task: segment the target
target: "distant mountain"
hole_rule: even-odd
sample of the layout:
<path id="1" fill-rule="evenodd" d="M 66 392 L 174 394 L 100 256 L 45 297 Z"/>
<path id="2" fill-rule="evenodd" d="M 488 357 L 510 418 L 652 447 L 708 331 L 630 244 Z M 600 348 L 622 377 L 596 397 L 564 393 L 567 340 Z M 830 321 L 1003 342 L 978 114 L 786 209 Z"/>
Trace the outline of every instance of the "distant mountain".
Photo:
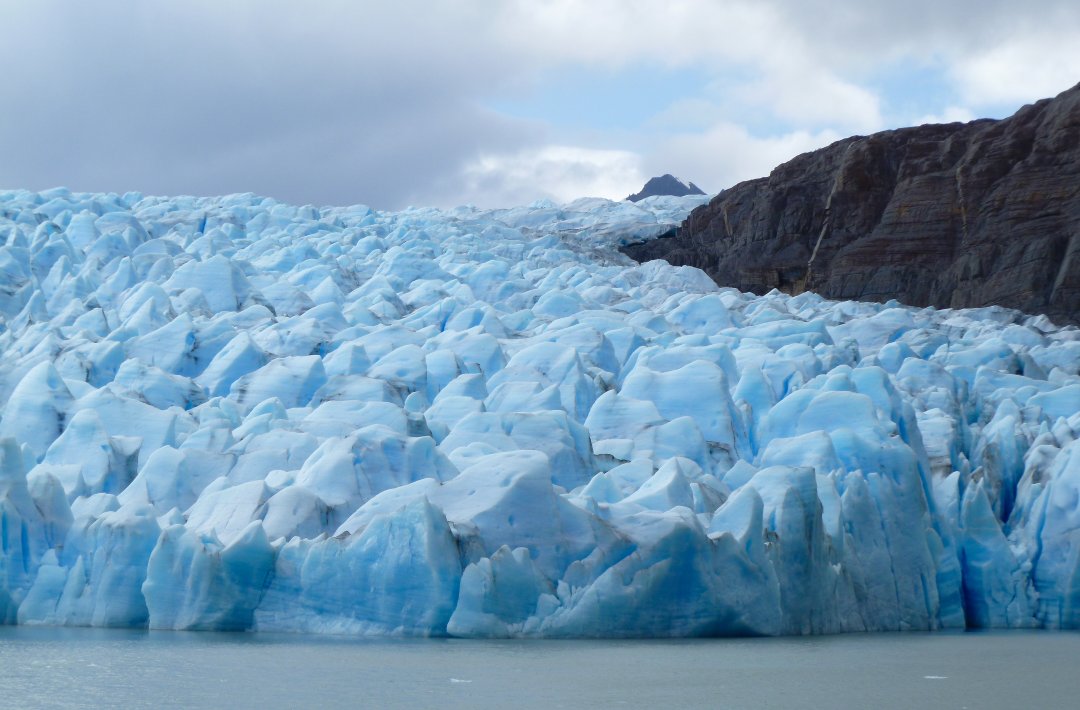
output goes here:
<path id="1" fill-rule="evenodd" d="M 702 195 L 706 194 L 692 182 L 688 183 L 669 174 L 658 177 L 650 178 L 641 191 L 626 198 L 630 201 L 636 202 L 647 197 L 656 196 L 671 196 Z"/>

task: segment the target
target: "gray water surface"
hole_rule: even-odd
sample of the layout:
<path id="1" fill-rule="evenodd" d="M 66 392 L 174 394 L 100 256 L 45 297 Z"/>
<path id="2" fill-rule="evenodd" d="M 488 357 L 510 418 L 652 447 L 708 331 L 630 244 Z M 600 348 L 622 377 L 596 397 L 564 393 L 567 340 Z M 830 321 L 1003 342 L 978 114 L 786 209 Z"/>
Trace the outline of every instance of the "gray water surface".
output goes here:
<path id="1" fill-rule="evenodd" d="M 373 639 L 281 635 L 0 627 L 0 708 L 210 708 L 274 710 L 296 708 L 497 708 L 501 710 L 631 708 L 754 710 L 762 708 L 969 709 L 1080 709 L 1080 633 L 1010 632 L 852 635 L 806 638 L 649 641 L 496 641 Z"/>

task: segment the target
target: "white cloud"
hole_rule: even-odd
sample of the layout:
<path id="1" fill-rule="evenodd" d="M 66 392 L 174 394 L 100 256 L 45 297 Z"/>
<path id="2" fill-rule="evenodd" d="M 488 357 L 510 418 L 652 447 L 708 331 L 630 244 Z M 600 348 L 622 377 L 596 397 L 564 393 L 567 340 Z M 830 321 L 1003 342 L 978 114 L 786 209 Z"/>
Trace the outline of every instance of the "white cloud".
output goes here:
<path id="1" fill-rule="evenodd" d="M 641 157 L 633 152 L 617 150 L 601 150 L 559 145 L 550 145 L 536 149 L 528 149 L 512 153 L 484 155 L 466 165 L 459 177 L 460 182 L 440 201 L 446 206 L 468 202 L 484 207 L 505 207 L 526 204 L 543 197 L 562 204 L 584 196 L 620 199 L 639 190 L 646 179 L 641 169 Z"/>
<path id="2" fill-rule="evenodd" d="M 912 125 L 937 124 L 944 124 L 956 122 L 970 122 L 978 117 L 969 109 L 964 107 L 954 106 L 948 106 L 939 114 L 930 114 L 922 116 L 914 121 Z"/>
<path id="3" fill-rule="evenodd" d="M 841 125 L 857 130 L 876 130 L 881 127 L 880 100 L 874 93 L 847 80 L 821 60 L 821 44 L 794 25 L 778 3 L 735 0 L 597 0 L 589 3 L 571 0 L 521 1 L 506 4 L 494 23 L 505 45 L 544 64 L 576 62 L 617 67 L 643 61 L 673 66 L 705 66 L 715 71 L 748 70 L 751 76 L 738 92 L 742 100 L 768 107 L 783 119 L 802 125 Z"/>
<path id="4" fill-rule="evenodd" d="M 671 172 L 687 176 L 707 192 L 718 192 L 742 181 L 767 176 L 774 167 L 802 153 L 818 149 L 843 137 L 833 130 L 825 130 L 814 133 L 798 131 L 775 137 L 760 138 L 750 135 L 744 126 L 728 123 L 719 123 L 705 133 L 680 135 L 668 140 L 647 156 L 644 162 L 652 174 Z"/>
<path id="5" fill-rule="evenodd" d="M 880 108 L 881 98 L 872 92 L 842 79 L 838 76 L 821 68 L 796 62 L 779 63 L 759 81 L 747 86 L 739 92 L 744 101 L 770 106 L 776 115 L 793 125 L 806 127 L 833 126 L 861 132 L 873 132 L 882 129 L 883 122 Z"/>
<path id="6" fill-rule="evenodd" d="M 1064 28 L 1062 30 L 1024 32 L 988 48 L 958 59 L 953 69 L 966 99 L 975 105 L 989 105 L 1006 103 L 1027 102 L 1056 95 L 1080 82 L 1080 29 Z"/>
<path id="7" fill-rule="evenodd" d="M 492 27 L 493 35 L 515 51 L 532 55 L 542 62 L 583 62 L 616 67 L 645 58 L 671 65 L 681 65 L 706 60 L 751 60 L 766 58 L 772 49 L 794 39 L 773 3 L 738 0 L 671 0 L 661 3 L 650 0 L 513 0 L 498 3 Z"/>
<path id="8" fill-rule="evenodd" d="M 745 180 L 767 176 L 774 167 L 801 154 L 827 145 L 844 137 L 831 129 L 816 132 L 796 131 L 779 136 L 763 138 L 751 136 L 744 126 L 720 121 L 704 132 L 679 134 L 666 140 L 643 156 L 631 151 L 590 149 L 563 145 L 553 145 L 507 153 L 487 154 L 469 163 L 454 180 L 448 181 L 436 202 L 446 207 L 467 203 L 485 207 L 504 207 L 527 204 L 542 197 L 562 204 L 586 196 L 621 199 L 639 190 L 649 177 L 669 173 L 683 176 L 710 192 L 717 192 Z"/>

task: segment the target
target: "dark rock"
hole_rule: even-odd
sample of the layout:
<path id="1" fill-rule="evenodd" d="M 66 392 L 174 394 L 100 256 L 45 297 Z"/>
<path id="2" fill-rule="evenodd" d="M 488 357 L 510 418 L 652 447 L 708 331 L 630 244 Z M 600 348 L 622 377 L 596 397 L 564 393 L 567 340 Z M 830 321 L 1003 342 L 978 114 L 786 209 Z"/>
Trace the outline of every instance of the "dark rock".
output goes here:
<path id="1" fill-rule="evenodd" d="M 671 196 L 702 195 L 706 194 L 692 182 L 686 183 L 668 173 L 660 177 L 651 178 L 639 193 L 630 195 L 625 199 L 635 202 L 650 196 Z"/>
<path id="2" fill-rule="evenodd" d="M 721 285 L 762 294 L 775 287 L 790 293 L 808 289 L 830 299 L 897 300 L 908 305 L 960 308 L 999 305 L 1048 316 L 1058 324 L 1080 324 L 1080 85 L 1057 96 L 1024 107 L 1008 119 L 921 126 L 849 138 L 796 158 L 774 169 L 771 176 L 738 184 L 693 211 L 673 236 L 623 248 L 623 252 L 640 262 L 661 257 L 674 265 L 696 265 Z"/>

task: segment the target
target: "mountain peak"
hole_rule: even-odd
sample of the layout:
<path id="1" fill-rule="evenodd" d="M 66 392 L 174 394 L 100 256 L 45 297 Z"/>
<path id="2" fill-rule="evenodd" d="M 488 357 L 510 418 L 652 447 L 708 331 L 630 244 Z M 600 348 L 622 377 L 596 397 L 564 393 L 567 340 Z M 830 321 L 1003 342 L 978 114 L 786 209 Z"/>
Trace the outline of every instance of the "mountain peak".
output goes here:
<path id="1" fill-rule="evenodd" d="M 662 195 L 672 196 L 701 195 L 705 194 L 702 190 L 691 182 L 686 182 L 670 174 L 666 174 L 662 176 L 651 178 L 645 185 L 641 191 L 626 198 L 630 201 L 636 202 L 647 197 Z"/>

